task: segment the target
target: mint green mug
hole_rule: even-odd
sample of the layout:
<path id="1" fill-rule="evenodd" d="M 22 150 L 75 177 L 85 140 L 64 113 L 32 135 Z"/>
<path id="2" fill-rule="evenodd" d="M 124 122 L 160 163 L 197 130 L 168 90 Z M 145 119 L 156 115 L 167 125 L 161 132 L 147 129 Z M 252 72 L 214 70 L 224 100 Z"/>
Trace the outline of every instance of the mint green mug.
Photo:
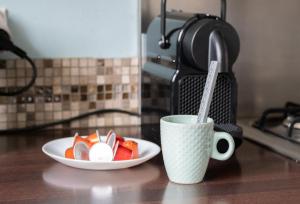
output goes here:
<path id="1" fill-rule="evenodd" d="M 209 160 L 211 158 L 218 160 L 226 160 L 230 158 L 234 151 L 235 147 L 234 141 L 231 135 L 225 132 L 214 132 L 214 120 L 208 117 L 207 123 L 197 124 L 197 116 L 191 115 L 172 115 L 161 118 L 160 123 L 161 142 L 164 164 L 169 178 L 172 182 L 184 184 L 192 184 L 201 182 L 206 172 Z M 217 144 L 220 139 L 225 139 L 229 145 L 228 149 L 224 154 L 217 151 Z"/>

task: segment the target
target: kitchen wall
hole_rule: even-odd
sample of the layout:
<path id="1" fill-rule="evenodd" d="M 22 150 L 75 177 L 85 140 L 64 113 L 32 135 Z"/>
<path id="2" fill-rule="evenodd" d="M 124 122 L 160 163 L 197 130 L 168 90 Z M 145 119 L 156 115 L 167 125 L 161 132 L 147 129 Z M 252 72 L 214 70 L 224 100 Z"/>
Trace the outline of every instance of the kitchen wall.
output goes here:
<path id="1" fill-rule="evenodd" d="M 87 1 L 81 0 L 30 0 L 23 1 L 15 0 L 0 0 L 0 6 L 8 9 L 9 18 L 8 23 L 11 29 L 13 41 L 32 57 L 37 67 L 37 77 L 35 85 L 21 95 L 10 97 L 0 96 L 0 129 L 15 128 L 20 128 L 48 123 L 77 116 L 84 113 L 105 109 L 120 109 L 138 113 L 140 109 L 140 73 L 138 56 L 139 52 L 139 39 L 140 29 L 139 0 L 91 0 Z M 31 67 L 26 61 L 8 57 L 2 53 L 0 63 L 0 91 L 11 91 L 28 83 L 31 77 Z M 57 128 L 68 127 L 76 128 L 133 125 L 140 124 L 139 118 L 119 113 L 101 115 L 94 115 L 68 124 L 56 126 Z"/>
<path id="2" fill-rule="evenodd" d="M 300 9 L 300 1 L 296 0 L 262 0 L 227 0 L 228 8 L 228 20 L 237 30 L 240 36 L 241 44 L 241 50 L 239 58 L 234 66 L 234 70 L 239 84 L 239 117 L 258 116 L 265 108 L 276 106 L 282 106 L 287 101 L 292 101 L 300 103 L 300 95 L 298 89 L 300 82 L 299 78 L 300 74 L 300 58 L 298 57 L 300 52 L 300 25 L 298 20 Z M 179 0 L 168 0 L 168 10 L 175 9 L 179 9 L 190 12 L 202 12 L 215 14 L 219 14 L 219 0 L 190 0 L 183 2 Z M 144 0 L 142 5 L 143 15 L 143 30 L 145 30 L 150 19 L 159 13 L 160 2 L 156 0 Z"/>
<path id="3" fill-rule="evenodd" d="M 138 12 L 138 0 L 91 0 L 87 1 L 83 0 L 45 0 L 41 2 L 40 0 L 28 0 L 24 1 L 16 0 L 0 0 L 0 7 L 8 8 L 9 24 L 14 42 L 23 48 L 35 58 L 53 58 L 76 57 L 99 57 L 103 58 L 112 57 L 132 57 L 137 55 L 138 49 L 138 24 L 139 19 Z"/>

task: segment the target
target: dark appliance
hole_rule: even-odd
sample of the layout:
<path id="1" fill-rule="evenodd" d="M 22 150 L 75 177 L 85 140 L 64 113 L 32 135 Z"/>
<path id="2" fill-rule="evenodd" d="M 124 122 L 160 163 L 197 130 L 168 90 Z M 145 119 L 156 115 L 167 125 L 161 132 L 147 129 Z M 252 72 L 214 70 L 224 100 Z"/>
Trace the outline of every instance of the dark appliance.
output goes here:
<path id="1" fill-rule="evenodd" d="M 242 129 L 236 126 L 237 102 L 237 83 L 232 68 L 239 54 L 239 38 L 237 32 L 230 24 L 225 21 L 226 13 L 226 0 L 221 0 L 221 17 L 204 14 L 191 14 L 178 11 L 166 12 L 166 0 L 161 0 L 161 15 L 153 19 L 148 28 L 146 35 L 146 55 L 142 73 L 142 113 L 143 133 L 153 139 L 159 141 L 159 128 L 154 128 L 145 124 L 159 124 L 159 118 L 164 115 L 171 114 L 197 114 L 199 109 L 201 98 L 203 93 L 210 61 L 215 60 L 221 62 L 221 72 L 218 77 L 216 87 L 214 93 L 209 115 L 215 121 L 217 130 L 224 130 L 231 133 L 235 138 L 237 147 L 241 143 Z"/>

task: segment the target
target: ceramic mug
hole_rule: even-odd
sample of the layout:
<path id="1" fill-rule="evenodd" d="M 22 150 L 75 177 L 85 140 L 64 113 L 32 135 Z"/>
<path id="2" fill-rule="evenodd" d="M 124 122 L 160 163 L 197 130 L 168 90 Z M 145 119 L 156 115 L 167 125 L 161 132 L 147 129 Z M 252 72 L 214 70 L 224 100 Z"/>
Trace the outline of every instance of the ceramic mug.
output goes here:
<path id="1" fill-rule="evenodd" d="M 215 132 L 213 119 L 208 118 L 207 123 L 197 124 L 197 116 L 191 115 L 172 115 L 161 118 L 160 123 L 161 142 L 164 164 L 169 178 L 172 182 L 184 184 L 192 184 L 201 182 L 206 172 L 209 160 L 211 158 L 219 160 L 227 160 L 233 154 L 235 147 L 234 141 L 231 135 L 225 132 Z M 225 139 L 228 143 L 228 149 L 224 154 L 217 151 L 217 144 L 220 139 Z"/>

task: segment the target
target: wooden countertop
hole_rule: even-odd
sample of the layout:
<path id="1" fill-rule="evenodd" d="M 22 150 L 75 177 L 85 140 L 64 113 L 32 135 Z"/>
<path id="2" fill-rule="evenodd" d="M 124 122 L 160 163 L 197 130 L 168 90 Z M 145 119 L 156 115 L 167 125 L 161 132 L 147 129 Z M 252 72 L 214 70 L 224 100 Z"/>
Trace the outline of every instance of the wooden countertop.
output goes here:
<path id="1" fill-rule="evenodd" d="M 211 161 L 204 181 L 196 185 L 179 185 L 169 182 L 164 169 L 161 155 L 150 161 L 139 166 L 123 170 L 107 171 L 92 171 L 76 169 L 64 166 L 53 160 L 42 153 L 41 148 L 43 144 L 55 138 L 70 136 L 71 131 L 50 131 L 36 133 L 30 136 L 23 135 L 15 136 L 0 136 L 0 203 L 110 203 L 192 203 L 255 203 L 300 203 L 300 165 L 295 162 L 247 141 L 237 150 L 235 156 L 226 162 Z M 139 128 L 123 128 L 118 131 L 124 135 L 139 135 Z"/>

